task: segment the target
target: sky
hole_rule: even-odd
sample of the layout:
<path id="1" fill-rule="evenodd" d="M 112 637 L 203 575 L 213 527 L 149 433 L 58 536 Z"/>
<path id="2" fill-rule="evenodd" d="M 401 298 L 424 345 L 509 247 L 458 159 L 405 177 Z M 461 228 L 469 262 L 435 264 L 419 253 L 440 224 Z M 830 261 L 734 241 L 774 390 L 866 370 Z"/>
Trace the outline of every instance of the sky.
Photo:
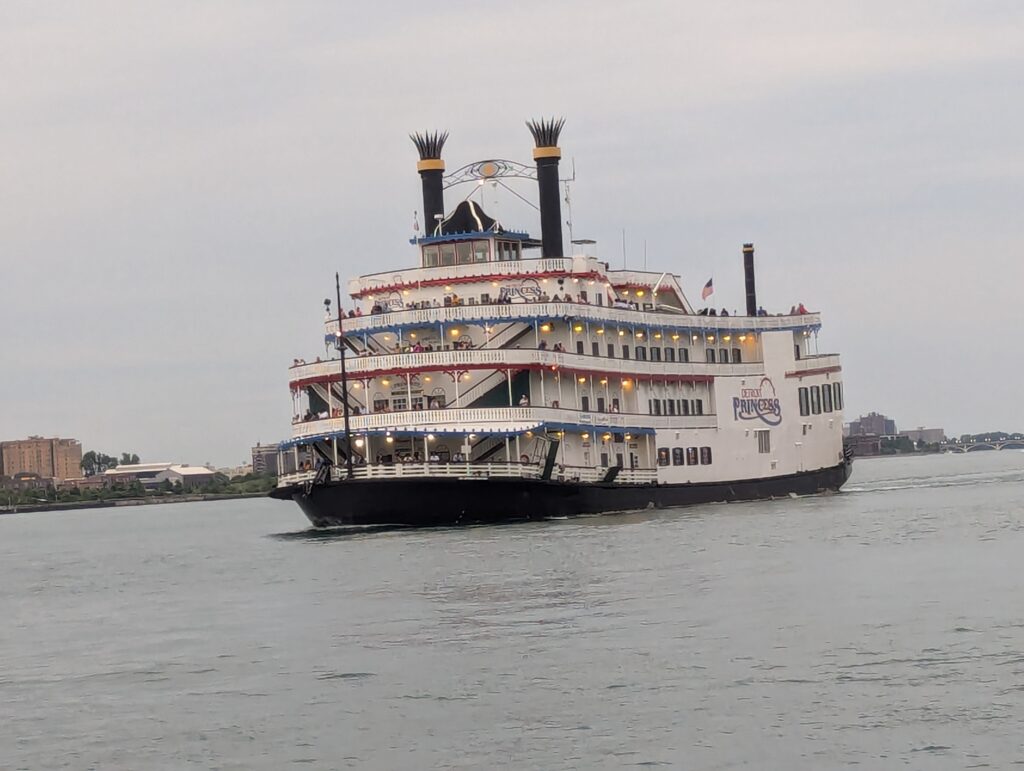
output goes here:
<path id="1" fill-rule="evenodd" d="M 250 445 L 283 440 L 290 430 L 289 363 L 321 353 L 323 299 L 333 295 L 333 278 L 413 266 L 412 213 L 422 207 L 410 131 L 448 129 L 447 168 L 495 156 L 531 163 L 530 117 L 564 115 L 563 171 L 575 164 L 573 235 L 596 239 L 598 256 L 619 265 L 639 266 L 669 271 L 679 274 L 692 300 L 712 275 L 717 306 L 744 307 L 741 244 L 756 244 L 759 300 L 772 312 L 802 302 L 824 315 L 819 350 L 843 354 L 847 420 L 872 410 L 893 416 L 900 428 L 943 427 L 949 433 L 1024 430 L 1019 394 L 1024 362 L 1011 342 L 1024 321 L 1024 130 L 1024 5 L 1017 1 L 695 2 L 338 3 L 334 2 L 6 2 L 0 9 L 0 440 L 36 434 L 78 437 L 86 450 L 137 452 L 144 460 L 235 465 L 248 461 Z M 508 196 L 487 206 L 504 224 L 540 234 L 537 214 Z M 535 198 L 532 182 L 517 191 Z"/>

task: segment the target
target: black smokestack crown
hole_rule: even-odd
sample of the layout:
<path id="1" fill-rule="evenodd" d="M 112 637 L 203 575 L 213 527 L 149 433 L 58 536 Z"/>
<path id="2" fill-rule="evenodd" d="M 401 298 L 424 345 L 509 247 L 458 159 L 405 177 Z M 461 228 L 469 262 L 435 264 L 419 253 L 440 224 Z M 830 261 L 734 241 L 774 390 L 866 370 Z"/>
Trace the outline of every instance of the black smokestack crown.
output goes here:
<path id="1" fill-rule="evenodd" d="M 444 145 L 448 137 L 448 132 L 435 132 L 411 133 L 410 138 L 416 146 L 420 159 L 417 165 L 417 169 L 421 177 L 423 199 L 424 223 L 424 230 L 428 235 L 434 233 L 444 215 L 443 180 L 445 165 L 441 157 Z"/>
<path id="2" fill-rule="evenodd" d="M 754 247 L 752 243 L 745 243 L 743 247 L 746 305 L 747 316 L 756 316 L 758 308 L 756 294 L 754 263 Z"/>
<path id="3" fill-rule="evenodd" d="M 564 118 L 552 118 L 529 121 L 526 124 L 530 130 L 535 142 L 533 156 L 537 164 L 542 244 L 542 257 L 563 257 L 558 167 L 561 153 L 558 143 L 561 131 L 565 122 Z"/>

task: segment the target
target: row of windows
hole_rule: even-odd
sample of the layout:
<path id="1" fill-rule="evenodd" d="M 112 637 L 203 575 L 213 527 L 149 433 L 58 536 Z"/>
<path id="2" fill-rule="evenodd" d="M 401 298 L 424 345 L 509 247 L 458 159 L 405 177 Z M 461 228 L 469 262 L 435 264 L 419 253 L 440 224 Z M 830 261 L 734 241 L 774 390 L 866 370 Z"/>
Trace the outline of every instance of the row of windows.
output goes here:
<path id="1" fill-rule="evenodd" d="M 649 414 L 659 416 L 664 415 L 671 416 L 680 415 L 684 416 L 695 415 L 703 415 L 703 400 L 698 398 L 696 399 L 649 399 Z"/>
<path id="2" fill-rule="evenodd" d="M 631 359 L 631 350 L 636 360 L 646 361 L 649 355 L 651 361 L 659 361 L 689 363 L 689 349 L 683 347 L 678 349 L 669 347 L 662 348 L 658 347 L 648 347 L 640 345 L 632 347 L 624 344 L 621 348 L 621 359 Z M 605 349 L 608 358 L 616 358 L 617 354 L 615 343 L 607 343 Z M 596 356 L 601 356 L 601 342 L 591 342 L 591 355 Z M 576 354 L 585 355 L 585 343 L 581 340 L 576 340 Z"/>
<path id="3" fill-rule="evenodd" d="M 599 395 L 596 399 L 596 404 L 597 412 L 602 413 L 607 412 L 607 403 L 605 397 Z M 590 412 L 590 397 L 587 395 L 580 395 L 580 408 L 582 412 Z M 616 413 L 620 411 L 620 403 L 618 398 L 612 398 L 610 402 L 611 412 Z"/>
<path id="4" fill-rule="evenodd" d="M 486 240 L 458 241 L 460 242 L 428 245 L 423 246 L 423 267 L 449 266 L 459 264 L 481 263 L 490 261 L 490 242 Z M 494 261 L 500 261 L 519 260 L 521 256 L 521 244 L 517 242 L 501 241 L 494 241 L 495 252 Z"/>
<path id="5" fill-rule="evenodd" d="M 730 349 L 724 348 L 718 349 L 717 361 L 721 363 L 729 363 L 730 359 L 734 363 L 742 363 L 742 356 L 740 348 L 732 348 L 730 358 Z M 708 363 L 716 363 L 716 350 L 709 347 L 706 351 L 706 357 Z"/>
<path id="6" fill-rule="evenodd" d="M 707 465 L 712 464 L 712 450 L 708 445 L 703 447 L 671 448 L 658 448 L 658 466 Z"/>
<path id="7" fill-rule="evenodd" d="M 827 383 L 820 386 L 800 387 L 798 391 L 800 415 L 805 416 L 813 414 L 829 413 L 843 409 L 843 392 L 841 383 L 837 382 L 831 384 Z"/>
<path id="8" fill-rule="evenodd" d="M 649 359 L 656 362 L 662 361 L 686 363 L 690 362 L 689 349 L 685 347 L 676 348 L 668 347 L 650 347 L 638 345 L 632 347 L 632 353 L 636 360 L 644 361 Z M 742 352 L 740 348 L 729 349 L 725 348 L 718 349 L 708 348 L 706 352 L 706 360 L 710 363 L 720 362 L 725 363 L 742 363 Z M 609 358 L 616 358 L 616 344 L 607 342 L 605 349 Z M 621 345 L 621 359 L 631 359 L 631 345 Z M 601 342 L 591 342 L 591 355 L 596 356 L 601 356 Z M 576 354 L 585 355 L 585 343 L 581 340 L 576 340 Z"/>

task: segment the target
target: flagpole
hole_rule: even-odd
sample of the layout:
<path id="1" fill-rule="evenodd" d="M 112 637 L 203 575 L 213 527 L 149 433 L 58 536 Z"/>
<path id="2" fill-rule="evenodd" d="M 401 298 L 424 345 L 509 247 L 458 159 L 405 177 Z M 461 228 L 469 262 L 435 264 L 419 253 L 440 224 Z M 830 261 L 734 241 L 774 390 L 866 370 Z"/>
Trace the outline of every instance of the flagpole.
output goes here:
<path id="1" fill-rule="evenodd" d="M 353 477 L 352 454 L 352 446 L 350 432 L 349 407 L 348 396 L 349 396 L 347 380 L 345 347 L 342 329 L 342 310 L 340 290 L 340 276 L 336 271 L 336 289 L 338 316 L 338 322 L 337 339 L 341 370 L 341 377 L 343 404 L 343 417 L 344 435 L 346 443 L 346 476 L 349 480 Z"/>

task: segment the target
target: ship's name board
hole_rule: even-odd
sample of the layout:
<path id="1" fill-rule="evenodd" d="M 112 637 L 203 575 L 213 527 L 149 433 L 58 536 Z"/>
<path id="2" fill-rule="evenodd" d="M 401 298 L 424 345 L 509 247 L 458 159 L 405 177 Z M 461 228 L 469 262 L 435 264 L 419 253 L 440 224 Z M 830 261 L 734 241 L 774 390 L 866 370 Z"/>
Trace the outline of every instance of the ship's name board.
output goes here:
<path id="1" fill-rule="evenodd" d="M 777 397 L 774 385 L 770 378 L 764 377 L 757 388 L 742 388 L 739 397 L 733 397 L 734 420 L 760 420 L 766 424 L 774 426 L 780 424 L 782 419 L 782 413 L 780 401 Z"/>
<path id="2" fill-rule="evenodd" d="M 536 302 L 541 298 L 542 294 L 541 288 L 537 281 L 532 279 L 527 279 L 516 285 L 508 285 L 502 286 L 499 296 L 500 300 L 510 300 L 516 297 L 520 297 L 529 302 Z"/>

